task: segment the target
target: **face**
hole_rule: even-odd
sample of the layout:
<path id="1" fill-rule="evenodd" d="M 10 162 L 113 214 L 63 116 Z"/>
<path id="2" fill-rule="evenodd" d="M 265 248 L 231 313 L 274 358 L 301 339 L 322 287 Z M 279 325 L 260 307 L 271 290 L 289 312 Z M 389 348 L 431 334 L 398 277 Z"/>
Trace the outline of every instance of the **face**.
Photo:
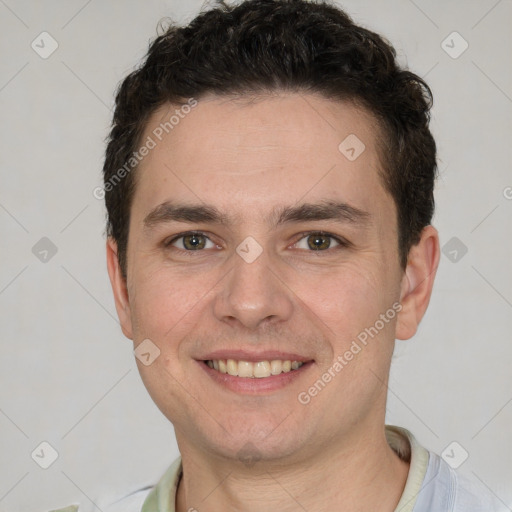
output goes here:
<path id="1" fill-rule="evenodd" d="M 312 95 L 284 94 L 251 102 L 205 97 L 166 134 L 157 128 L 173 114 L 176 106 L 159 109 L 151 118 L 141 141 L 152 139 L 156 144 L 139 165 L 130 221 L 127 283 L 120 278 L 113 241 L 109 241 L 109 270 L 123 331 L 138 346 L 151 348 L 145 364 L 137 360 L 143 381 L 156 404 L 174 425 L 181 452 L 198 450 L 216 457 L 240 460 L 241 456 L 285 460 L 310 459 L 336 443 L 343 444 L 360 433 L 380 430 L 384 423 L 386 384 L 397 327 L 407 337 L 414 327 L 409 305 L 402 310 L 399 301 L 408 300 L 414 283 L 414 269 L 403 272 L 398 261 L 396 207 L 381 182 L 377 125 L 369 114 L 348 103 L 334 102 Z M 426 253 L 435 265 L 435 250 Z"/>

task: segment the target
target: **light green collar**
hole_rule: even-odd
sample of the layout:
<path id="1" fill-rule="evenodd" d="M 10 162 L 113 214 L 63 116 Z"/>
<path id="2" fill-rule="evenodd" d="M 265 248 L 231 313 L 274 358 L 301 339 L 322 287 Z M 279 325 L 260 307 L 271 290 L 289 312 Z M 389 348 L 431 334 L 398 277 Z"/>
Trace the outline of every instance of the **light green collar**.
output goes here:
<path id="1" fill-rule="evenodd" d="M 386 425 L 386 437 L 392 449 L 403 459 L 410 461 L 410 468 L 404 491 L 394 512 L 412 512 L 422 485 L 427 469 L 429 458 L 428 451 L 420 445 L 409 431 L 400 427 Z M 177 488 L 182 472 L 182 463 L 180 455 L 167 470 L 157 485 L 151 491 L 144 503 L 141 512 L 175 512 L 175 504 Z"/>
<path id="2" fill-rule="evenodd" d="M 182 472 L 181 456 L 179 456 L 168 469 L 156 486 L 151 490 L 144 503 L 141 512 L 175 512 L 175 503 L 177 488 Z"/>

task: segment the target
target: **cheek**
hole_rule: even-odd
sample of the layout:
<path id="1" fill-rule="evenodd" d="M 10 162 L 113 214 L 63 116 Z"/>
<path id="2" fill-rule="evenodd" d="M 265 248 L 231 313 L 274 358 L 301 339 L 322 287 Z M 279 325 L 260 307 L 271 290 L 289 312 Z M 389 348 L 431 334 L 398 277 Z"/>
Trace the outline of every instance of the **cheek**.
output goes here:
<path id="1" fill-rule="evenodd" d="M 381 282 L 378 276 L 372 270 L 361 268 L 355 265 L 348 264 L 340 269 L 335 269 L 327 275 L 320 278 L 316 277 L 301 277 L 301 296 L 305 302 L 324 318 L 329 320 L 335 324 L 340 322 L 346 326 L 345 318 L 352 319 L 351 323 L 361 315 L 371 315 L 378 310 L 379 294 L 381 287 Z"/>
<path id="2" fill-rule="evenodd" d="M 178 273 L 162 269 L 153 272 L 147 267 L 136 275 L 137 289 L 134 295 L 135 299 L 132 303 L 132 316 L 142 336 L 154 339 L 156 344 L 163 348 L 169 346 L 166 340 L 180 338 L 183 334 L 197 319 L 197 315 L 208 297 L 206 293 L 214 287 L 215 281 L 210 282 L 204 275 L 195 275 L 186 271 Z"/>
<path id="3" fill-rule="evenodd" d="M 175 420 L 185 413 L 184 406 L 177 408 L 171 404 L 182 404 L 187 402 L 182 395 L 183 388 L 188 388 L 187 374 L 183 367 L 187 356 L 181 353 L 180 349 L 182 341 L 188 333 L 194 330 L 202 317 L 203 306 L 208 298 L 207 291 L 213 287 L 215 280 L 210 285 L 205 277 L 184 272 L 176 273 L 163 268 L 152 272 L 150 266 L 142 266 L 135 274 L 137 285 L 132 306 L 133 323 L 137 326 L 135 335 L 138 342 L 148 338 L 160 349 L 159 355 L 150 366 L 146 366 L 138 363 L 140 374 L 148 391 L 159 408 L 166 416 Z"/>
<path id="4" fill-rule="evenodd" d="M 307 279 L 302 278 L 302 284 L 298 294 L 306 305 L 322 323 L 326 325 L 332 335 L 333 350 L 337 354 L 343 354 L 351 345 L 354 340 L 361 340 L 365 342 L 394 339 L 394 327 L 396 320 L 396 312 L 392 307 L 398 299 L 399 295 L 398 285 L 394 286 L 388 272 L 372 267 L 364 267 L 347 264 L 342 271 L 331 273 L 328 278 L 316 279 L 311 278 Z M 368 356 L 372 353 L 377 358 L 377 351 L 389 352 L 392 343 L 372 343 L 373 350 L 368 350 L 369 344 L 364 346 Z M 389 312 L 383 322 L 381 315 L 385 315 Z"/>

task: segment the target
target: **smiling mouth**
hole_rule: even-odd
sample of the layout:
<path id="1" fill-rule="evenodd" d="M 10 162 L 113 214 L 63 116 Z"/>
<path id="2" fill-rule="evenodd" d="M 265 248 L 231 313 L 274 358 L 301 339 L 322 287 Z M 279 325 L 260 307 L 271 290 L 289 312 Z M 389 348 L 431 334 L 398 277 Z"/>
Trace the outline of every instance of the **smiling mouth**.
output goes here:
<path id="1" fill-rule="evenodd" d="M 241 360 L 227 359 L 220 359 L 218 360 L 208 360 L 204 361 L 209 367 L 221 373 L 244 378 L 263 378 L 290 372 L 297 370 L 305 363 L 303 362 L 287 360 L 266 360 L 254 362 Z"/>

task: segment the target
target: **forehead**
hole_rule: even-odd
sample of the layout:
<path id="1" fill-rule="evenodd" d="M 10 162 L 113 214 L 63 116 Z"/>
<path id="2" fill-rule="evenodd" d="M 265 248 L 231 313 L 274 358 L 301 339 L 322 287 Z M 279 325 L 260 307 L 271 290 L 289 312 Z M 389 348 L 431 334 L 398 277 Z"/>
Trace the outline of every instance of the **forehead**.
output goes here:
<path id="1" fill-rule="evenodd" d="M 390 200 L 384 189 L 379 175 L 381 167 L 378 148 L 379 132 L 374 118 L 365 110 L 347 102 L 332 101 L 312 95 L 294 93 L 256 98 L 243 97 L 238 99 L 211 96 L 200 100 L 196 107 L 182 109 L 180 105 L 164 105 L 149 118 L 142 140 L 143 144 L 151 139 L 153 147 L 139 165 L 133 208 L 142 216 L 152 207 L 169 200 L 180 199 L 185 201 L 213 203 L 241 219 L 253 215 L 253 221 L 262 218 L 263 211 L 275 206 L 294 204 L 302 200 L 344 200 L 361 209 L 372 209 L 380 201 Z"/>

